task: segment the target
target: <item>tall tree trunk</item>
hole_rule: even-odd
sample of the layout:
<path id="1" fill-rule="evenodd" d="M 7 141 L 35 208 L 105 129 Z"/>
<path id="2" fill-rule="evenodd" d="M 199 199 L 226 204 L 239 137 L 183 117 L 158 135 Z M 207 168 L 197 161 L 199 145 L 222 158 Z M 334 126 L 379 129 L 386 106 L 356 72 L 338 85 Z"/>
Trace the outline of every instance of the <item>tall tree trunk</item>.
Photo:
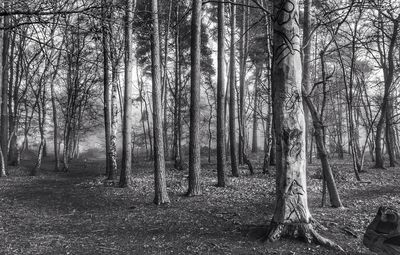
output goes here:
<path id="1" fill-rule="evenodd" d="M 15 79 L 14 85 L 10 80 L 10 84 L 13 88 L 9 91 L 10 95 L 9 98 L 10 102 L 9 106 L 10 122 L 10 134 L 11 136 L 9 152 L 9 165 L 19 166 L 20 162 L 20 150 L 17 143 L 18 139 L 17 135 L 19 126 L 19 110 L 20 105 L 19 101 L 20 91 L 19 89 L 21 84 L 23 74 L 22 69 L 22 64 L 24 49 L 23 51 L 23 46 L 25 42 L 26 38 L 26 30 L 24 30 L 22 35 L 19 36 L 18 55 L 16 64 Z"/>
<path id="2" fill-rule="evenodd" d="M 308 208 L 307 198 L 306 171 L 305 125 L 303 107 L 301 97 L 301 88 L 302 84 L 299 31 L 298 23 L 299 11 L 299 5 L 298 0 L 274 0 L 274 64 L 272 76 L 273 86 L 273 107 L 277 147 L 276 194 L 276 204 L 270 230 L 267 236 L 268 240 L 275 241 L 284 235 L 298 236 L 298 234 L 308 242 L 315 241 L 322 244 L 341 249 L 331 241 L 320 236 L 313 228 L 311 224 L 311 215 Z"/>
<path id="3" fill-rule="evenodd" d="M 343 126 L 342 121 L 343 123 L 343 117 L 342 113 L 343 109 L 342 104 L 342 99 L 340 92 L 338 94 L 338 117 L 337 125 L 338 131 L 337 133 L 338 137 L 338 146 L 337 144 L 338 155 L 339 159 L 344 159 L 343 137 Z"/>
<path id="4" fill-rule="evenodd" d="M 188 196 L 202 195 L 200 171 L 201 164 L 200 151 L 201 144 L 200 137 L 200 82 L 201 78 L 200 65 L 201 54 L 200 56 L 201 38 L 201 24 L 202 2 L 201 0 L 193 0 L 192 7 L 191 37 L 191 93 L 190 116 L 190 130 L 189 153 L 189 179 Z"/>
<path id="5" fill-rule="evenodd" d="M 384 126 L 384 122 L 385 118 L 383 113 L 382 112 L 382 111 L 386 111 L 386 103 L 382 103 L 381 110 L 381 116 L 378 121 L 376 128 L 375 145 L 375 168 L 384 168 L 384 161 L 382 153 L 382 138 L 383 140 L 382 134 Z"/>
<path id="6" fill-rule="evenodd" d="M 154 148 L 154 170 L 155 192 L 154 203 L 158 205 L 168 203 L 170 202 L 166 188 L 165 165 L 162 119 L 161 92 L 161 75 L 160 52 L 159 24 L 158 13 L 158 0 L 152 0 L 151 4 L 152 12 L 152 47 L 152 81 L 153 117 Z"/>
<path id="7" fill-rule="evenodd" d="M 224 96 L 226 82 L 225 81 L 226 76 L 225 67 L 225 29 L 224 0 L 219 0 L 218 5 L 218 66 L 217 89 L 217 170 L 218 180 L 217 187 L 225 187 L 225 168 L 226 164 L 225 157 L 225 103 L 225 94 Z"/>
<path id="8" fill-rule="evenodd" d="M 276 165 L 276 132 L 274 122 L 274 120 L 272 120 L 273 124 L 272 123 L 271 136 L 271 145 L 269 161 L 269 165 L 274 166 Z"/>
<path id="9" fill-rule="evenodd" d="M 265 135 L 264 142 L 264 154 L 263 169 L 263 173 L 266 174 L 270 171 L 268 169 L 270 164 L 271 146 L 271 134 L 272 110 L 272 104 L 269 98 L 268 107 L 268 115 L 267 115 Z"/>
<path id="10" fill-rule="evenodd" d="M 331 203 L 333 207 L 339 208 L 343 207 L 336 185 L 336 183 L 328 159 L 328 154 L 326 148 L 326 143 L 324 139 L 323 133 L 323 128 L 324 126 L 319 116 L 313 103 L 309 97 L 305 94 L 303 94 L 303 98 L 307 105 L 311 114 L 312 120 L 313 118 L 313 123 L 315 139 L 319 157 L 321 162 L 322 170 L 324 178 L 324 183 L 326 180 Z M 304 92 L 307 93 L 304 87 L 303 89 Z"/>
<path id="11" fill-rule="evenodd" d="M 246 142 L 245 125 L 245 99 L 247 92 L 247 86 L 245 82 L 246 70 L 247 52 L 247 48 L 248 34 L 246 30 L 247 29 L 248 15 L 249 8 L 245 6 L 248 2 L 248 0 L 242 0 L 243 5 L 242 8 L 242 22 L 240 28 L 239 51 L 239 63 L 240 67 L 239 76 L 239 86 L 240 90 L 239 97 L 239 111 L 238 115 L 239 131 L 239 135 L 238 156 L 239 164 L 243 164 L 243 162 L 245 151 Z"/>
<path id="12" fill-rule="evenodd" d="M 46 61 L 42 76 L 40 78 L 38 84 L 38 89 L 36 94 L 34 90 L 34 92 L 36 99 L 37 108 L 38 116 L 38 123 L 40 135 L 40 142 L 38 150 L 36 162 L 35 166 L 31 170 L 31 176 L 36 176 L 40 168 L 42 163 L 43 155 L 45 147 L 45 132 L 46 110 L 46 80 L 43 75 L 47 72 L 50 65 L 50 60 Z"/>
<path id="13" fill-rule="evenodd" d="M 235 40 L 236 18 L 236 9 L 235 0 L 232 0 L 231 9 L 231 35 L 230 58 L 230 88 L 229 93 L 230 91 L 229 102 L 229 126 L 230 148 L 231 164 L 232 174 L 235 178 L 239 176 L 239 172 L 237 163 L 236 144 L 236 129 L 235 116 L 236 112 L 235 107 L 236 92 L 235 87 L 236 87 L 235 62 Z"/>
<path id="14" fill-rule="evenodd" d="M 385 116 L 385 123 L 386 121 L 385 129 L 386 145 L 389 158 L 389 166 L 391 167 L 396 167 L 395 150 L 394 146 L 395 142 L 395 138 L 393 129 L 392 112 L 393 107 L 392 100 L 390 97 L 389 102 L 389 108 L 386 113 Z"/>
<path id="15" fill-rule="evenodd" d="M 163 68 L 162 87 L 163 109 L 163 126 L 164 148 L 165 152 L 164 154 L 165 158 L 169 158 L 169 151 L 168 146 L 169 148 L 168 123 L 168 90 L 168 73 L 167 75 L 168 67 L 168 57 L 169 35 L 172 11 L 172 6 L 173 2 L 172 0 L 168 0 L 169 5 L 167 22 L 165 26 L 164 45 Z"/>
<path id="16" fill-rule="evenodd" d="M 143 106 L 144 98 L 143 89 L 143 85 L 144 85 L 141 78 L 139 82 L 139 78 L 138 65 L 137 68 L 137 76 L 139 83 L 139 92 L 140 102 L 141 120 L 143 133 L 145 146 L 146 153 L 146 157 L 149 157 L 149 152 L 148 148 L 147 135 L 145 124 L 145 118 L 143 117 L 145 113 L 144 112 Z"/>
<path id="17" fill-rule="evenodd" d="M 153 140 L 151 132 L 150 120 L 149 116 L 151 112 L 151 108 L 150 110 L 148 106 L 148 102 L 149 101 L 151 100 L 149 98 L 147 102 L 146 98 L 145 100 L 144 98 L 145 109 L 146 113 L 145 117 L 146 116 L 147 129 L 149 141 L 150 149 L 149 160 L 153 160 L 153 155 L 154 151 L 153 144 Z"/>
<path id="18" fill-rule="evenodd" d="M 60 158 L 58 144 L 58 121 L 56 103 L 56 97 L 54 87 L 54 83 L 56 78 L 59 65 L 61 58 L 61 51 L 60 51 L 57 58 L 56 69 L 54 72 L 53 76 L 52 81 L 50 84 L 50 92 L 52 109 L 53 125 L 53 144 L 54 148 L 55 166 L 55 171 L 59 171 L 60 169 Z"/>
<path id="19" fill-rule="evenodd" d="M 212 124 L 212 119 L 213 107 L 211 103 L 209 104 L 210 108 L 208 120 L 208 163 L 211 163 L 211 158 L 212 150 L 211 146 L 212 146 L 213 133 L 211 132 L 213 131 Z M 218 171 L 218 161 L 217 163 L 217 173 Z M 209 98 L 208 101 L 210 101 Z"/>
<path id="20" fill-rule="evenodd" d="M 174 153 L 173 157 L 175 169 L 182 169 L 182 158 L 180 142 L 181 136 L 181 74 L 180 51 L 180 27 L 179 22 L 176 27 L 175 40 L 175 78 L 174 101 L 174 134 L 173 141 Z M 177 22 L 178 22 L 179 12 L 179 3 L 176 7 L 176 12 Z"/>
<path id="21" fill-rule="evenodd" d="M 117 164 L 117 142 L 118 120 L 118 116 L 119 112 L 118 107 L 118 85 L 117 76 L 118 78 L 117 64 L 113 62 L 112 73 L 112 94 L 111 103 L 111 123 L 110 146 L 110 170 L 108 174 L 108 180 L 114 180 L 116 176 L 118 167 Z"/>
<path id="22" fill-rule="evenodd" d="M 376 130 L 375 143 L 375 168 L 384 168 L 384 162 L 382 152 L 382 134 L 384 126 L 386 119 L 386 125 L 391 125 L 387 121 L 388 117 L 387 116 L 390 106 L 389 105 L 389 96 L 393 82 L 395 66 L 394 59 L 394 51 L 398 36 L 399 32 L 400 15 L 398 15 L 397 18 L 392 20 L 393 24 L 393 31 L 390 37 L 390 41 L 389 48 L 387 51 L 387 55 L 385 55 L 386 52 L 381 50 L 383 47 L 378 47 L 381 56 L 381 64 L 383 71 L 384 83 L 385 87 L 381 107 L 381 115 L 378 122 Z M 382 31 L 378 31 L 378 33 L 383 39 L 386 36 L 383 31 L 384 27 L 382 20 L 379 24 Z M 378 18 L 382 19 L 382 15 L 380 13 Z M 381 43 L 378 38 L 378 46 Z M 388 143 L 390 144 L 390 140 Z"/>
<path id="23" fill-rule="evenodd" d="M 331 204 L 334 207 L 343 207 L 336 185 L 332 171 L 332 170 L 328 161 L 328 155 L 326 147 L 326 142 L 324 136 L 324 125 L 323 121 L 324 115 L 324 111 L 326 103 L 326 76 L 325 72 L 324 51 L 320 51 L 321 63 L 322 80 L 323 88 L 323 96 L 321 110 L 320 114 L 318 113 L 316 108 L 313 102 L 310 97 L 309 93 L 308 88 L 304 87 L 304 84 L 309 84 L 310 76 L 303 72 L 302 83 L 302 97 L 305 103 L 312 118 L 315 138 L 319 157 L 321 161 L 322 170 L 323 174 L 323 179 L 324 191 L 325 189 L 325 182 L 327 183 Z M 304 70 L 310 70 L 310 61 L 306 62 L 303 58 L 303 64 Z M 310 6 L 306 7 L 305 5 L 305 10 L 309 11 Z M 305 4 L 311 4 L 308 0 Z M 310 13 L 305 13 L 306 18 L 309 14 Z M 324 202 L 324 196 L 323 199 Z"/>
<path id="24" fill-rule="evenodd" d="M 0 177 L 6 176 L 6 168 L 7 162 L 5 162 L 5 158 L 3 152 L 3 146 L 0 146 Z M 3 88 L 5 85 L 3 82 L 3 71 L 2 73 L 3 67 L 3 59 L 4 58 L 0 57 L 0 94 L 3 90 Z M 4 30 L 0 30 L 0 52 L 3 52 L 3 48 L 4 44 L 3 45 L 4 34 Z M 3 97 L 0 96 L 0 107 L 4 106 L 3 105 Z M 0 17 L 0 26 L 3 26 L 3 17 Z M 3 7 L 4 3 L 2 1 L 0 4 L 0 7 Z M 1 108 L 0 110 L 1 112 Z"/>
<path id="25" fill-rule="evenodd" d="M 71 147 L 72 123 L 75 116 L 76 107 L 75 103 L 76 95 L 76 82 L 74 82 L 74 74 L 77 75 L 73 70 L 74 55 L 77 55 L 74 57 L 79 58 L 78 54 L 75 54 L 76 50 L 75 42 L 71 42 L 71 48 L 67 54 L 67 62 L 68 66 L 67 71 L 67 106 L 65 119 L 64 132 L 63 136 L 64 140 L 63 155 L 63 165 L 64 163 L 63 171 L 69 171 L 69 163 Z"/>
<path id="26" fill-rule="evenodd" d="M 117 163 L 117 135 L 119 126 L 118 125 L 119 106 L 118 105 L 119 100 L 118 95 L 119 97 L 118 90 L 119 86 L 118 79 L 118 66 L 120 61 L 120 57 L 118 56 L 117 51 L 115 44 L 111 43 L 112 47 L 110 47 L 110 53 L 112 77 L 112 84 L 111 107 L 111 122 L 110 145 L 110 170 L 108 175 L 107 180 L 112 181 L 116 178 L 118 166 Z M 111 22 L 113 19 L 113 7 L 111 7 L 110 13 L 109 28 L 109 34 L 112 34 L 113 25 Z M 112 38 L 109 39 L 112 40 Z M 132 151 L 133 154 L 133 148 Z"/>
<path id="27" fill-rule="evenodd" d="M 311 70 L 310 66 L 311 62 L 312 35 L 311 30 L 311 15 L 310 10 L 312 5 L 310 0 L 304 0 L 304 6 L 303 37 L 302 44 L 303 52 L 302 50 L 303 56 L 303 67 L 302 84 L 305 90 L 309 91 L 310 86 L 311 82 Z M 306 152 L 309 146 L 308 141 L 309 119 L 309 112 L 304 102 L 303 105 L 306 125 Z"/>
<path id="28" fill-rule="evenodd" d="M 111 103 L 112 85 L 110 81 L 109 69 L 109 61 L 110 57 L 109 48 L 109 32 L 107 24 L 105 19 L 110 19 L 110 14 L 109 5 L 110 3 L 106 0 L 102 0 L 102 33 L 103 67 L 103 85 L 104 107 L 104 126 L 105 138 L 106 160 L 106 175 L 108 176 L 110 169 L 111 164 L 110 159 L 110 147 L 111 125 Z"/>
<path id="29" fill-rule="evenodd" d="M 256 64 L 255 78 L 254 89 L 254 95 L 253 124 L 252 144 L 252 152 L 257 154 L 258 150 L 258 85 L 260 81 L 261 75 L 261 68 L 260 64 Z"/>
<path id="30" fill-rule="evenodd" d="M 18 34 L 11 31 L 12 34 L 11 39 L 11 43 L 9 59 L 9 70 L 8 93 L 8 121 L 9 125 L 8 132 L 9 132 L 8 136 L 8 164 L 11 165 L 15 164 L 15 162 L 11 162 L 12 159 L 15 159 L 15 155 L 12 155 L 14 151 L 11 151 L 11 146 L 13 139 L 15 142 L 16 120 L 14 117 L 16 116 L 13 111 L 13 106 L 12 102 L 14 86 L 14 63 L 16 39 L 16 34 Z M 13 26 L 12 22 L 10 25 Z"/>
<path id="31" fill-rule="evenodd" d="M 42 94 L 37 96 L 42 97 L 38 99 L 42 102 L 38 102 L 38 111 L 40 139 L 40 141 L 35 165 L 31 170 L 30 176 L 36 176 L 41 167 L 45 146 L 45 133 L 44 128 L 46 116 L 45 101 L 46 101 L 45 94 L 45 92 L 46 94 L 45 87 L 41 89 L 44 91 L 38 93 Z M 42 85 L 39 86 L 43 86 L 43 83 Z"/>
<path id="32" fill-rule="evenodd" d="M 124 36 L 125 34 L 125 85 L 124 106 L 123 119 L 122 136 L 123 134 L 122 143 L 122 165 L 119 184 L 122 187 L 132 186 L 131 174 L 132 158 L 131 136 L 132 122 L 132 107 L 133 95 L 132 91 L 133 87 L 133 46 L 132 26 L 133 16 L 134 4 L 136 4 L 136 0 L 125 0 L 125 19 L 124 23 L 125 29 Z"/>
<path id="33" fill-rule="evenodd" d="M 2 97 L 1 104 L 1 129 L 0 136 L 1 146 L 3 153 L 4 160 L 6 168 L 8 163 L 8 141 L 9 131 L 8 100 L 8 88 L 9 66 L 9 36 L 10 32 L 7 28 L 9 25 L 9 21 L 10 17 L 5 15 L 4 20 L 4 26 L 5 28 L 3 38 L 2 61 L 3 66 L 2 70 L 2 81 L 1 79 L 2 84 L 1 97 Z M 4 2 L 4 8 L 7 9 L 9 7 L 7 2 Z"/>
<path id="34" fill-rule="evenodd" d="M 266 66 L 267 78 L 268 78 L 267 82 L 268 102 L 268 113 L 266 127 L 264 150 L 264 154 L 263 173 L 269 173 L 268 169 L 270 165 L 271 161 L 271 157 L 275 155 L 272 154 L 272 138 L 274 131 L 272 128 L 272 99 L 271 95 L 272 87 L 271 81 L 272 65 L 272 25 L 271 14 L 265 15 L 265 19 L 266 41 L 267 57 Z M 265 1 L 264 6 L 270 9 L 269 5 L 267 1 Z"/>

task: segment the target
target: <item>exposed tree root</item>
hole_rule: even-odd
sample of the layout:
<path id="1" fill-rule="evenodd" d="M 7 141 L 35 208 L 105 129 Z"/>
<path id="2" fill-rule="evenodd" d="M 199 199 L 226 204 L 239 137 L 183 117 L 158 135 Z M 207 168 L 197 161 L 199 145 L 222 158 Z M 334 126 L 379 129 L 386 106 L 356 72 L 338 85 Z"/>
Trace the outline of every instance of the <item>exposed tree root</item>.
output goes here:
<path id="1" fill-rule="evenodd" d="M 329 239 L 323 237 L 314 229 L 310 223 L 285 225 L 285 224 L 272 223 L 269 231 L 264 237 L 262 241 L 273 242 L 277 241 L 283 237 L 287 236 L 295 238 L 299 238 L 304 239 L 305 242 L 310 243 L 314 243 L 319 244 L 328 248 L 340 251 L 344 253 L 346 252 L 338 245 L 334 242 Z"/>

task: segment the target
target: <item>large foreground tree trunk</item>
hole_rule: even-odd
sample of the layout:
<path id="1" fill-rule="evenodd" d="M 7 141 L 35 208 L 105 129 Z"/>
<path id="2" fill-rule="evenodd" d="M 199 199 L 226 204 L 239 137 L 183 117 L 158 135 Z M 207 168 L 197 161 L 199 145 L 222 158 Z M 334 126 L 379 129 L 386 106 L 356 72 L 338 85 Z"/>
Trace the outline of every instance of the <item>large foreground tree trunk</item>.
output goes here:
<path id="1" fill-rule="evenodd" d="M 299 235 L 309 242 L 315 241 L 322 244 L 341 249 L 340 247 L 316 233 L 311 224 L 311 215 L 308 208 L 306 178 L 306 153 L 305 134 L 306 130 L 301 93 L 302 74 L 301 70 L 300 41 L 298 21 L 299 13 L 299 0 L 274 0 L 274 65 L 272 74 L 273 90 L 273 108 L 277 150 L 276 167 L 276 207 L 267 239 L 274 242 L 284 235 L 295 236 Z"/>
<path id="2" fill-rule="evenodd" d="M 201 195 L 202 193 L 200 178 L 200 138 L 200 79 L 201 81 L 200 72 L 200 67 L 201 27 L 202 0 L 193 0 L 192 9 L 191 36 L 191 93 L 190 116 L 190 130 L 189 153 L 189 185 L 187 195 L 192 196 Z"/>
<path id="3" fill-rule="evenodd" d="M 161 90 L 161 77 L 160 54 L 159 24 L 158 13 L 158 0 L 152 0 L 152 50 L 152 81 L 153 117 L 154 150 L 154 170 L 155 192 L 154 203 L 158 205 L 168 203 L 170 202 L 166 188 L 165 165 L 164 145 L 162 121 Z"/>

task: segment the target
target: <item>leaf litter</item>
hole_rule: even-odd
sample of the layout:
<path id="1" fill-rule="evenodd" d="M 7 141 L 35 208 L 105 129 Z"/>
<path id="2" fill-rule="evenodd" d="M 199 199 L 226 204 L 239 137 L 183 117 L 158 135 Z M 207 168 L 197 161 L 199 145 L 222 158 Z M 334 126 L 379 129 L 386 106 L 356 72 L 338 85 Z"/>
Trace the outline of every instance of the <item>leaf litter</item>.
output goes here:
<path id="1" fill-rule="evenodd" d="M 265 234 L 274 209 L 275 176 L 261 174 L 261 166 L 256 165 L 256 174 L 251 176 L 243 166 L 240 178 L 234 178 L 227 174 L 228 184 L 226 188 L 216 188 L 216 177 L 215 164 L 203 164 L 203 196 L 189 198 L 184 196 L 187 186 L 187 172 L 167 168 L 167 186 L 171 201 L 169 205 L 158 207 L 152 204 L 153 194 L 153 185 L 152 162 L 147 162 L 134 165 L 133 188 L 125 189 L 105 185 L 103 173 L 102 162 L 93 161 L 85 169 L 78 161 L 71 169 L 70 173 L 55 173 L 52 169 L 52 162 L 45 162 L 39 177 L 28 177 L 29 170 L 28 166 L 10 170 L 11 175 L 0 180 L 0 238 L 3 240 L 0 245 L 0 254 L 320 254 L 338 254 L 317 245 L 304 243 L 297 240 L 285 239 L 276 243 L 264 243 L 259 240 Z M 319 232 L 342 246 L 348 254 L 372 254 L 362 244 L 363 233 L 375 214 L 379 205 L 390 205 L 400 209 L 400 168 L 376 169 L 369 169 L 361 175 L 363 182 L 356 182 L 350 163 L 335 160 L 332 164 L 338 187 L 345 209 L 336 209 L 328 206 L 321 208 L 322 185 L 319 177 L 321 169 L 317 163 L 308 166 L 308 176 L 309 207 Z"/>

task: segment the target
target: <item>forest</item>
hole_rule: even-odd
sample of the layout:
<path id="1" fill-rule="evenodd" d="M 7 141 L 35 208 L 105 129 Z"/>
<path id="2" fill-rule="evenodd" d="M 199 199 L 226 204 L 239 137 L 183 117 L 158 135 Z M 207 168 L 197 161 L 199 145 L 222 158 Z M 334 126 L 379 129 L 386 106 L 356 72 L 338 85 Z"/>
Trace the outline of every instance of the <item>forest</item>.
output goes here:
<path id="1" fill-rule="evenodd" d="M 0 238 L 0 254 L 301 254 L 400 255 L 400 0 L 20 0 L 0 0 Z"/>

